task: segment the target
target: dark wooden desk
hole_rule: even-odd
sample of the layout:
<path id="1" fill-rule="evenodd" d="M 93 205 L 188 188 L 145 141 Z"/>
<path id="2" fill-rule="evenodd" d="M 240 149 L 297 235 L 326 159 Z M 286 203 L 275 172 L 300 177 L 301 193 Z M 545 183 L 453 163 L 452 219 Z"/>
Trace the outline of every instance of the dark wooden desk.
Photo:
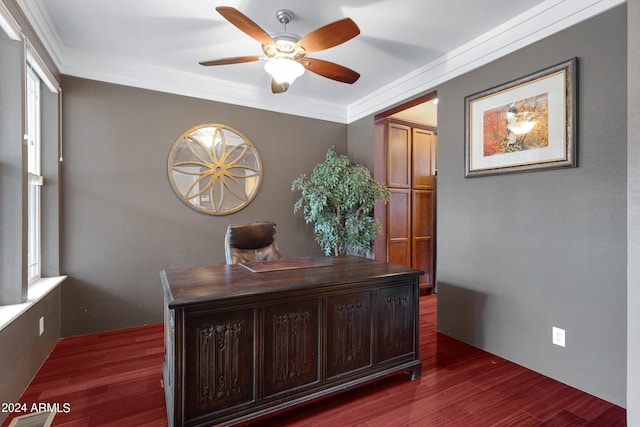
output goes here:
<path id="1" fill-rule="evenodd" d="M 357 257 L 314 258 L 316 263 L 325 263 L 311 268 L 289 269 L 255 273 L 240 265 L 224 265 L 165 271 L 161 275 L 165 298 L 165 359 L 163 371 L 169 426 L 205 426 L 243 422 L 362 384 L 398 371 L 406 371 L 413 380 L 421 376 L 421 365 L 418 353 L 418 278 L 422 271 Z"/>

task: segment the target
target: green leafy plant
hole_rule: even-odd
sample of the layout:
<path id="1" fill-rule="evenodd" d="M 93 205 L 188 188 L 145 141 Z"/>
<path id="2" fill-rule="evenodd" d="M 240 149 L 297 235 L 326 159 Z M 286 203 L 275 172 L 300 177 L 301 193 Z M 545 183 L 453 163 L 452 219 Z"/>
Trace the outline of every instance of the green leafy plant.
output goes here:
<path id="1" fill-rule="evenodd" d="M 294 206 L 294 213 L 302 210 L 306 223 L 314 223 L 315 238 L 327 256 L 351 253 L 367 253 L 371 251 L 377 234 L 381 231 L 381 224 L 372 215 L 375 202 L 380 200 L 387 204 L 389 197 L 388 189 L 373 179 L 368 169 L 363 165 L 351 163 L 347 156 L 337 154 L 334 146 L 328 150 L 325 161 L 317 165 L 309 176 L 303 174 L 293 181 L 291 191 L 301 191 L 301 196 Z"/>

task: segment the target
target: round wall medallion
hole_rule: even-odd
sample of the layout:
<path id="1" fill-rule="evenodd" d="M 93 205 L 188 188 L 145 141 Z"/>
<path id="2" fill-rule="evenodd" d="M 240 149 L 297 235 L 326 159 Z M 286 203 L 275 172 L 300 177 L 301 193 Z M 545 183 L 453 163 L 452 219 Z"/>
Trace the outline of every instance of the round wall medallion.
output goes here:
<path id="1" fill-rule="evenodd" d="M 201 212 L 214 215 L 225 215 L 238 211 L 250 203 L 257 193 L 261 185 L 262 169 L 261 162 L 257 151 L 253 145 L 241 132 L 222 124 L 206 124 L 194 127 L 183 133 L 175 142 L 170 152 L 168 160 L 168 175 L 174 191 L 185 204 Z"/>

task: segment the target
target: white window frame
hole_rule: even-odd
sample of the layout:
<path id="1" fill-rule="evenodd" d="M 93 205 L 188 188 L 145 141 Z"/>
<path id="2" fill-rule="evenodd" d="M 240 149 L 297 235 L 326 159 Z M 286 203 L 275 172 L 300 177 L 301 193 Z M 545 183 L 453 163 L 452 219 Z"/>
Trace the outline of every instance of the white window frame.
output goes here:
<path id="1" fill-rule="evenodd" d="M 41 79 L 32 67 L 27 63 L 26 71 L 25 128 L 26 126 L 25 140 L 27 144 L 28 204 L 27 220 L 28 224 L 28 255 L 27 270 L 28 284 L 32 284 L 41 278 L 41 188 L 44 182 L 41 167 L 41 115 L 42 109 L 40 88 Z"/>
<path id="2" fill-rule="evenodd" d="M 60 94 L 59 84 L 42 59 L 27 38 L 23 38 L 25 69 L 25 142 L 32 148 L 37 148 L 33 162 L 28 160 L 28 178 L 29 198 L 33 197 L 32 206 L 28 207 L 27 222 L 31 232 L 28 237 L 27 277 L 28 285 L 34 284 L 42 278 L 42 245 L 41 224 L 42 208 L 41 189 L 44 183 L 41 167 L 42 151 L 41 131 L 42 101 L 41 91 L 46 88 L 51 92 Z M 37 78 L 38 95 L 37 104 L 37 121 L 32 124 L 33 129 L 29 130 L 29 109 L 27 97 L 29 97 L 29 79 Z M 33 208 L 33 214 L 29 209 Z M 60 153 L 62 148 L 60 144 Z"/>

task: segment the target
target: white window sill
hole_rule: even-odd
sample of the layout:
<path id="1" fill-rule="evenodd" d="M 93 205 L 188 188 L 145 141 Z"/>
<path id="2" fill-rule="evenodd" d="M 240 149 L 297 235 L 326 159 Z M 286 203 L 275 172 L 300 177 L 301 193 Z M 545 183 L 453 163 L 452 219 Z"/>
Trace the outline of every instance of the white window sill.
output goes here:
<path id="1" fill-rule="evenodd" d="M 39 279 L 28 287 L 28 299 L 25 303 L 0 306 L 0 331 L 8 325 L 54 289 L 65 280 L 67 276 L 60 276 L 56 277 L 52 277 Z"/>

